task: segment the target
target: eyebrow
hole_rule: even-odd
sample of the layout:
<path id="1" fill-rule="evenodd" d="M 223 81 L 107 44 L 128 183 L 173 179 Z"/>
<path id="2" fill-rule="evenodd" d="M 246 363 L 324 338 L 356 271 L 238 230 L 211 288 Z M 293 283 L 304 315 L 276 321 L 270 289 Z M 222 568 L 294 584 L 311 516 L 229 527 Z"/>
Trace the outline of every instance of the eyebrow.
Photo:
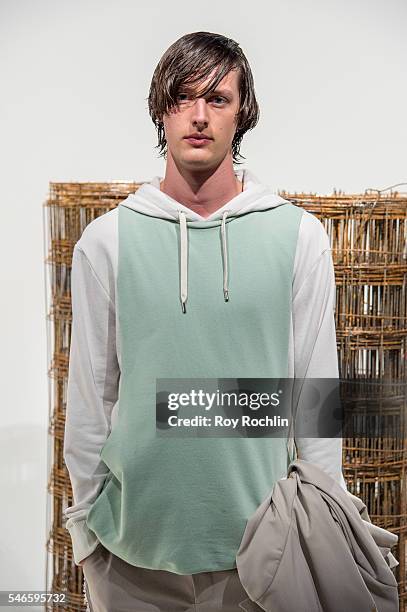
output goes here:
<path id="1" fill-rule="evenodd" d="M 232 95 L 232 91 L 228 89 L 217 89 L 210 93 L 217 94 L 228 95 Z"/>
<path id="2" fill-rule="evenodd" d="M 226 95 L 233 96 L 233 92 L 231 90 L 227 89 L 217 89 L 215 90 L 210 92 L 209 91 L 207 95 Z M 187 87 L 182 88 L 185 92 L 191 93 L 195 90 L 190 87 L 186 86 Z"/>

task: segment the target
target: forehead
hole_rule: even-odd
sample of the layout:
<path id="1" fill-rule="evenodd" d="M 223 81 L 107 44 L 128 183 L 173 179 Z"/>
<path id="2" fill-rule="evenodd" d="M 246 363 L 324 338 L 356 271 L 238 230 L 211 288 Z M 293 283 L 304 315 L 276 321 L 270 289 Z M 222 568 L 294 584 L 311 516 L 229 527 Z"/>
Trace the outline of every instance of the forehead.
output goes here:
<path id="1" fill-rule="evenodd" d="M 238 70 L 230 70 L 217 85 L 214 91 L 233 94 L 238 93 L 239 90 L 238 85 Z M 195 83 L 193 84 L 186 83 L 184 87 L 187 91 L 204 91 L 214 77 L 216 72 L 215 68 L 206 79 L 198 84 Z"/>

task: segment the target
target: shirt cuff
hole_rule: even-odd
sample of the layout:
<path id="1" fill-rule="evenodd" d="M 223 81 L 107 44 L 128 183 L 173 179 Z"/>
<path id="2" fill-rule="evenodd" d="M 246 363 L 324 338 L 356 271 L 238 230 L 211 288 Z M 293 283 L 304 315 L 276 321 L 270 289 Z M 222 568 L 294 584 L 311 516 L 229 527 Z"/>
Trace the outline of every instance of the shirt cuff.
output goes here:
<path id="1" fill-rule="evenodd" d="M 72 542 L 74 560 L 77 565 L 94 551 L 98 545 L 99 541 L 94 532 L 89 529 L 86 524 L 86 517 L 85 519 L 73 521 L 73 519 L 69 519 L 66 523 L 66 527 L 70 534 Z"/>

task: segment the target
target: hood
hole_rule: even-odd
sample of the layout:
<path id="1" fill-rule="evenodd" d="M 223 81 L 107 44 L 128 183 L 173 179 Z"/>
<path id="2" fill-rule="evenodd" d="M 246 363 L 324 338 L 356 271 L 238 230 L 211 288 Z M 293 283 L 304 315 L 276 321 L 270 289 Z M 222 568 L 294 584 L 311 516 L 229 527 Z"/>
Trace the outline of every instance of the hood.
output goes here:
<path id="1" fill-rule="evenodd" d="M 245 214 L 275 208 L 291 202 L 272 192 L 270 187 L 260 182 L 249 169 L 237 169 L 234 174 L 243 183 L 243 191 L 229 201 L 209 216 L 205 218 L 160 190 L 160 182 L 164 179 L 157 175 L 149 182 L 143 183 L 136 192 L 132 193 L 123 201 L 119 205 L 133 210 L 139 213 L 173 222 L 180 223 L 180 297 L 182 312 L 186 314 L 186 305 L 188 294 L 188 227 L 198 228 L 206 228 L 220 225 L 222 252 L 223 274 L 223 293 L 225 302 L 229 302 L 228 271 L 228 251 L 226 231 L 226 224 L 236 218 Z"/>

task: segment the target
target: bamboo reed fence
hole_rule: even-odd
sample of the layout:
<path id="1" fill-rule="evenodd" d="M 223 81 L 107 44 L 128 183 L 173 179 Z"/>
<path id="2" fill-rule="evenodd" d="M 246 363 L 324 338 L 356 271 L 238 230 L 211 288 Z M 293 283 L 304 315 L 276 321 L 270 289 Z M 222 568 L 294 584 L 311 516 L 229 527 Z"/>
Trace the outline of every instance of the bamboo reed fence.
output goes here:
<path id="1" fill-rule="evenodd" d="M 352 394 L 348 408 L 356 415 L 363 414 L 366 403 L 373 398 L 369 385 L 380 382 L 380 393 L 375 396 L 379 413 L 385 412 L 390 401 L 391 415 L 397 426 L 405 428 L 407 367 L 407 194 L 395 192 L 383 193 L 370 190 L 362 194 L 347 194 L 336 192 L 329 196 L 313 194 L 279 192 L 282 196 L 316 215 L 322 222 L 330 238 L 335 269 L 337 291 L 335 311 L 340 378 L 360 382 L 360 391 Z M 49 378 L 49 433 L 50 437 L 48 497 L 47 590 L 66 594 L 66 607 L 58 607 L 59 611 L 86 611 L 82 569 L 74 564 L 70 537 L 65 527 L 62 510 L 73 503 L 69 477 L 63 459 L 63 445 L 71 318 L 70 273 L 73 248 L 88 223 L 113 208 L 130 193 L 136 191 L 141 183 L 112 181 L 104 183 L 50 183 L 49 195 L 43 209 L 45 259 L 47 287 L 47 323 Z M 407 436 L 404 428 L 403 433 L 394 437 L 344 438 L 343 468 L 349 490 L 364 499 L 372 522 L 398 534 L 399 538 L 397 549 L 393 551 L 399 562 L 395 572 L 399 588 L 400 612 L 407 612 L 406 568 L 407 564 Z M 47 604 L 46 610 L 54 610 L 53 604 Z"/>

